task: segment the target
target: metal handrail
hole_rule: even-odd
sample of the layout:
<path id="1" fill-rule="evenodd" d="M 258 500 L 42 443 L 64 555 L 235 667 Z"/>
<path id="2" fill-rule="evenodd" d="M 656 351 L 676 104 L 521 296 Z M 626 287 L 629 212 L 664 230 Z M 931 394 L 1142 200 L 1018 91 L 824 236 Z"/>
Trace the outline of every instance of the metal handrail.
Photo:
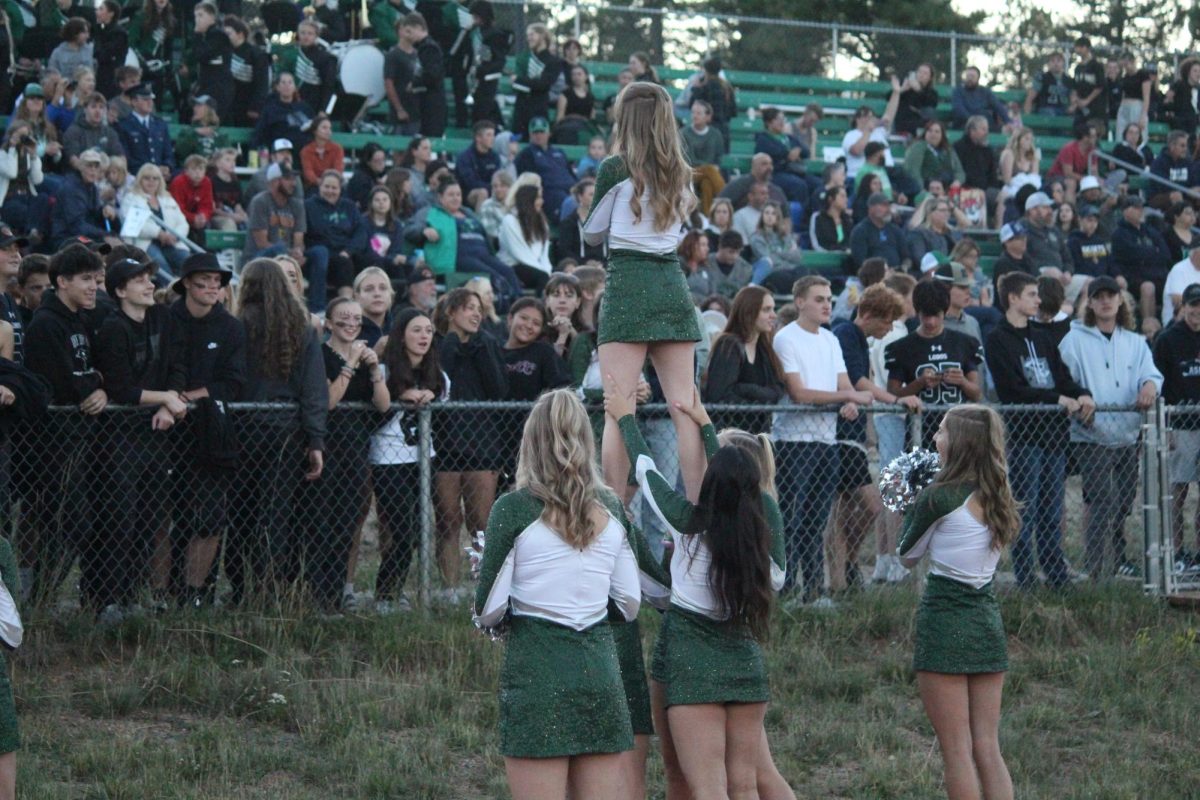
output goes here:
<path id="1" fill-rule="evenodd" d="M 1181 185 L 1150 172 L 1148 168 L 1135 166 L 1097 148 L 1095 152 L 1098 158 L 1117 165 L 1131 174 L 1136 174 L 1196 200 L 1200 200 L 1200 192 Z"/>

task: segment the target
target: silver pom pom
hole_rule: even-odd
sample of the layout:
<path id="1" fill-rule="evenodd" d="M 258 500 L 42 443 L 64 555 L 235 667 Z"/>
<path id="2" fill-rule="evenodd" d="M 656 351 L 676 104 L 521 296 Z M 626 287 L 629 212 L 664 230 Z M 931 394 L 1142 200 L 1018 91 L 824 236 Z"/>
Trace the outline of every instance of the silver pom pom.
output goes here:
<path id="1" fill-rule="evenodd" d="M 932 483 L 940 468 L 940 459 L 936 452 L 921 449 L 902 454 L 880 470 L 879 487 L 885 507 L 892 512 L 903 512 L 909 508 L 923 489 Z"/>
<path id="2" fill-rule="evenodd" d="M 472 545 L 463 548 L 469 560 L 471 579 L 478 581 L 480 573 L 481 565 L 486 542 L 484 531 L 477 531 L 472 540 Z M 502 642 L 506 638 L 509 628 L 509 616 L 506 614 L 496 627 L 487 627 L 475 622 L 475 627 L 493 642 Z"/>

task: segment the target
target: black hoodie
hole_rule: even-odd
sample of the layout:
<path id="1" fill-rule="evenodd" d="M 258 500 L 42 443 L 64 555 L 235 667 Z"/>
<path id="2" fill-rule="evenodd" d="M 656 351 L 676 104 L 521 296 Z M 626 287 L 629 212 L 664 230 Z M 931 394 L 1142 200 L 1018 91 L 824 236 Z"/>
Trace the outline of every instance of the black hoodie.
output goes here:
<path id="1" fill-rule="evenodd" d="M 52 400 L 54 404 L 77 405 L 103 385 L 103 378 L 95 367 L 89 332 L 83 315 L 68 308 L 57 296 L 53 290 L 48 289 L 43 296 L 42 303 L 35 312 L 25 336 L 25 357 L 28 368 L 45 378 L 52 388 Z"/>
<path id="2" fill-rule="evenodd" d="M 218 304 L 204 317 L 195 317 L 188 311 L 185 299 L 181 298 L 171 304 L 161 336 L 160 350 L 169 366 L 167 388 L 178 391 L 189 391 L 205 387 L 214 400 L 228 402 L 239 401 L 246 380 L 245 335 L 242 323 L 227 312 L 223 305 Z"/>
<path id="3" fill-rule="evenodd" d="M 140 405 L 143 390 L 162 390 L 166 383 L 166 370 L 161 351 L 162 329 L 170 312 L 166 307 L 156 305 L 146 310 L 145 319 L 139 323 L 118 309 L 106 318 L 97 335 L 96 341 L 97 361 L 106 379 L 106 389 L 112 402 L 124 405 Z"/>
<path id="4" fill-rule="evenodd" d="M 1048 334 L 1032 326 L 1017 328 L 1004 317 L 988 336 L 985 348 L 986 363 L 993 379 L 999 400 L 1003 404 L 1027 405 L 1032 404 L 1057 404 L 1059 397 L 1064 395 L 1075 399 L 1091 393 L 1075 382 Z M 1009 432 L 1009 441 L 1055 449 L 1066 448 L 1070 423 L 1065 413 L 1017 411 L 1005 414 Z"/>

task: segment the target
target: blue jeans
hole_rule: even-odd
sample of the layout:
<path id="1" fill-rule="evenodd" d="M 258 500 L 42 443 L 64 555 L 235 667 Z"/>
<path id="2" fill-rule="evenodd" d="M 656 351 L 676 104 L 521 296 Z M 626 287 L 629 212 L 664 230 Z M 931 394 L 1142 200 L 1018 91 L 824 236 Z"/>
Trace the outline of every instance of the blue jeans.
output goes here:
<path id="1" fill-rule="evenodd" d="M 1066 466 L 1065 450 L 1012 441 L 1008 448 L 1009 478 L 1015 499 L 1022 504 L 1022 522 L 1019 537 L 1012 547 L 1012 559 L 1018 584 L 1025 589 L 1033 588 L 1037 582 L 1037 567 L 1033 559 L 1033 547 L 1036 540 L 1038 561 L 1050 587 L 1059 588 L 1070 581 L 1062 546 L 1062 520 Z"/>
<path id="2" fill-rule="evenodd" d="M 179 274 L 183 263 L 187 256 L 186 252 L 174 247 L 162 247 L 156 242 L 151 242 L 145 251 L 158 266 L 158 272 L 156 284 L 162 286 L 168 286 Z"/>
<path id="3" fill-rule="evenodd" d="M 771 180 L 782 189 L 789 202 L 794 202 L 806 207 L 809 205 L 809 186 L 803 177 L 787 172 L 775 171 L 772 176 Z"/>
<path id="4" fill-rule="evenodd" d="M 820 595 L 824 580 L 823 532 L 829 517 L 838 482 L 839 452 L 836 445 L 810 442 L 777 442 L 775 446 L 779 466 L 777 478 L 781 509 L 784 518 L 787 561 L 786 590 L 796 586 L 797 570 L 802 574 L 804 598 L 809 601 Z"/>
<path id="5" fill-rule="evenodd" d="M 311 313 L 322 313 L 326 307 L 327 281 L 329 258 L 329 251 L 325 246 L 317 245 L 305 249 L 305 263 L 302 268 L 303 275 L 308 282 L 308 308 Z M 246 262 L 253 258 L 270 258 L 288 253 L 288 249 L 283 243 L 277 243 L 247 257 Z"/>

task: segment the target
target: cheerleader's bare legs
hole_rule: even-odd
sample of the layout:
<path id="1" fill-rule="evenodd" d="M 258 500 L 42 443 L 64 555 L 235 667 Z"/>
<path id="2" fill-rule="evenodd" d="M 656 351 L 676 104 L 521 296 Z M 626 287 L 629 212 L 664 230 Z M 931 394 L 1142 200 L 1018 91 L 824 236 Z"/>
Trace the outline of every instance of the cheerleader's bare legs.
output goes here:
<path id="1" fill-rule="evenodd" d="M 610 342 L 598 346 L 601 374 L 612 377 L 618 390 L 625 393 L 631 404 L 648 351 L 660 382 L 678 437 L 680 471 L 688 499 L 696 502 L 706 466 L 699 427 L 688 415 L 676 407 L 676 403 L 691 408 L 695 389 L 694 358 L 694 342 L 668 342 L 640 343 Z M 617 424 L 610 416 L 606 415 L 601 449 L 604 480 L 610 487 L 623 487 L 627 484 L 630 464 Z"/>
<path id="2" fill-rule="evenodd" d="M 1013 800 L 1012 782 L 1000 749 L 998 734 L 1004 673 L 965 674 L 951 674 L 917 671 L 920 695 L 926 712 L 934 728 L 944 761 L 944 783 L 949 800 Z"/>
<path id="3" fill-rule="evenodd" d="M 630 800 L 644 800 L 646 793 L 645 777 L 647 760 L 650 747 L 650 736 L 645 734 L 634 734 L 634 748 L 621 754 L 623 763 L 621 771 L 624 783 L 623 793 L 616 796 Z"/>
<path id="4" fill-rule="evenodd" d="M 665 689 L 662 683 L 650 679 L 651 702 L 655 728 L 659 737 L 666 787 L 666 800 L 694 800 L 680 765 L 671 734 L 665 704 Z M 761 730 L 755 776 L 759 800 L 796 800 L 796 796 L 773 762 L 765 727 Z"/>
<path id="5" fill-rule="evenodd" d="M 766 703 L 727 703 L 714 704 L 676 705 L 667 709 L 667 717 L 679 764 L 694 800 L 758 800 L 757 769 Z"/>
<path id="6" fill-rule="evenodd" d="M 513 800 L 563 800 L 567 795 L 573 800 L 610 800 L 620 796 L 623 779 L 619 766 L 623 754 L 613 753 L 539 759 L 505 757 L 506 775 Z"/>
<path id="7" fill-rule="evenodd" d="M 15 800 L 16 768 L 16 752 L 10 752 L 0 756 L 0 800 Z"/>

